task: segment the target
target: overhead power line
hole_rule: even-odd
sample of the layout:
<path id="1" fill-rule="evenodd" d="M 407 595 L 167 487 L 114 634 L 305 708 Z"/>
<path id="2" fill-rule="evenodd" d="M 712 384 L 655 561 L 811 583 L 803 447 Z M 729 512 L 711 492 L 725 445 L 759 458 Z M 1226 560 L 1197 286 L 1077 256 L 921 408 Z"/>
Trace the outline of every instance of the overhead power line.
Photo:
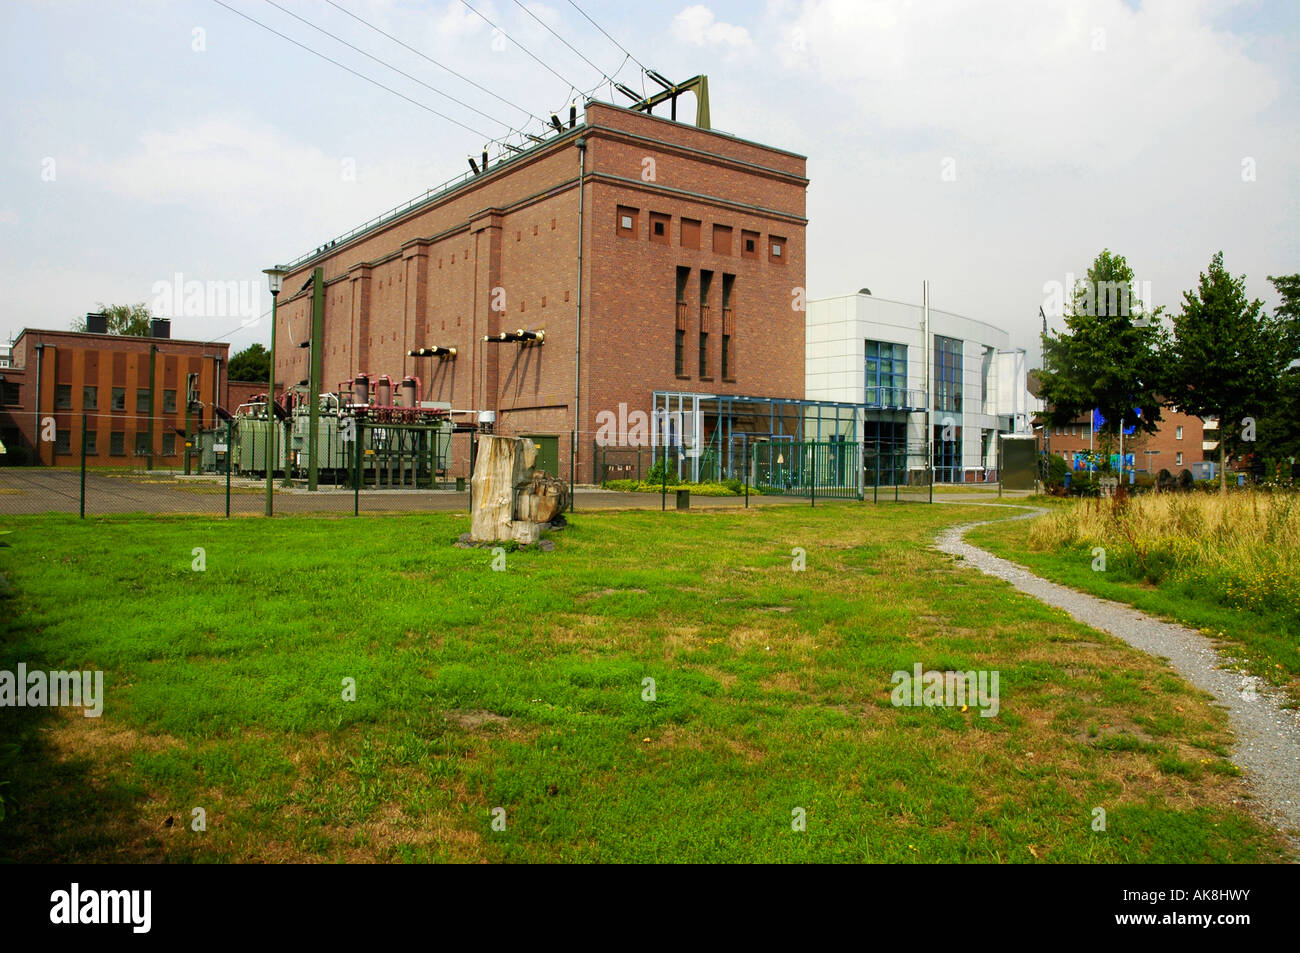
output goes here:
<path id="1" fill-rule="evenodd" d="M 512 42 L 537 63 L 542 66 L 568 86 L 572 92 L 581 92 L 581 87 L 567 79 L 513 38 L 475 8 L 466 0 L 460 0 L 463 4 L 480 18 L 504 37 Z"/>
<path id="2" fill-rule="evenodd" d="M 221 0 L 212 0 L 218 5 L 243 18 L 267 31 L 371 84 L 387 91 L 420 108 L 468 131 L 485 141 L 494 142 L 496 138 L 455 119 L 384 84 L 351 68 L 340 62 L 296 40 L 260 21 L 230 6 Z"/>
<path id="3" fill-rule="evenodd" d="M 506 99 L 438 61 L 342 6 L 334 0 L 326 0 L 327 3 L 353 19 L 434 65 L 453 75 L 484 93 L 540 122 L 545 121 L 527 109 L 511 101 Z"/>
<path id="4" fill-rule="evenodd" d="M 552 35 L 610 82 L 615 82 L 612 77 L 589 59 L 561 36 L 545 22 L 518 0 L 513 0 L 519 7 Z"/>
<path id="5" fill-rule="evenodd" d="M 593 19 L 573 0 L 567 0 L 571 5 L 601 33 L 612 42 L 616 46 L 644 72 L 648 68 L 634 56 L 620 43 Z"/>
<path id="6" fill-rule="evenodd" d="M 460 106 L 504 127 L 511 132 L 515 131 L 512 125 L 482 111 L 444 92 L 380 58 L 354 45 L 342 38 L 294 12 L 285 8 L 273 0 L 264 0 L 270 5 L 319 32 L 329 37 L 360 54 Z"/>

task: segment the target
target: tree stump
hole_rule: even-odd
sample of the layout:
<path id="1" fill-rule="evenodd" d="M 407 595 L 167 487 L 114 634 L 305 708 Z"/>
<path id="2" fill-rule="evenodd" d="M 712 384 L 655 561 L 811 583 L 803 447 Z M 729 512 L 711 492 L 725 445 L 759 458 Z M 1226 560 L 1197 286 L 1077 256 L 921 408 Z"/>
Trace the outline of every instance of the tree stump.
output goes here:
<path id="1" fill-rule="evenodd" d="M 542 471 L 534 471 L 537 449 L 532 440 L 494 435 L 481 435 L 479 439 L 475 468 L 471 481 L 473 502 L 471 537 L 476 543 L 512 540 L 525 544 L 537 542 L 543 529 L 562 513 L 567 503 L 567 493 L 562 482 Z"/>

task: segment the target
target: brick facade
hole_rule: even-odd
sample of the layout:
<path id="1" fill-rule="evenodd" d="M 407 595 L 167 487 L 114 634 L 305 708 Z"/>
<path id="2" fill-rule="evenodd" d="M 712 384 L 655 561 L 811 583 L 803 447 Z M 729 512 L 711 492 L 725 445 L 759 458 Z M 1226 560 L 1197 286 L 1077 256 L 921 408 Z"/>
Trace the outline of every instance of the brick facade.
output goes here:
<path id="1" fill-rule="evenodd" d="M 1137 433 L 1124 437 L 1124 453 L 1134 455 L 1134 464 L 1137 472 L 1168 470 L 1176 476 L 1182 469 L 1190 469 L 1192 463 L 1210 459 L 1217 461 L 1217 451 L 1203 451 L 1203 441 L 1217 439 L 1217 434 L 1212 431 L 1208 437 L 1202 419 L 1164 408 L 1158 431 L 1152 434 Z M 1085 415 L 1069 425 L 1061 426 L 1045 425 L 1051 453 L 1072 461 L 1073 453 L 1089 450 L 1089 418 Z M 1100 442 L 1093 439 L 1094 448 L 1100 449 Z M 1160 452 L 1149 456 L 1147 450 Z M 1118 443 L 1111 451 L 1118 452 Z"/>
<path id="2" fill-rule="evenodd" d="M 277 389 L 308 377 L 308 351 L 297 346 L 310 332 L 312 269 L 322 267 L 324 278 L 323 389 L 332 390 L 359 373 L 421 378 L 421 400 L 449 401 L 455 409 L 497 412 L 497 433 L 558 436 L 561 474 L 570 473 L 569 434 L 574 429 L 575 349 L 578 322 L 579 164 L 583 162 L 580 470 L 601 410 L 651 410 L 653 390 L 802 398 L 804 393 L 804 312 L 793 307 L 805 284 L 805 159 L 801 156 L 609 105 L 588 103 L 584 123 L 372 230 L 293 264 L 278 307 Z M 542 345 L 484 344 L 482 337 L 521 328 L 546 331 Z M 436 345 L 457 348 L 455 359 L 411 358 L 408 350 Z M 675 368 L 679 312 L 684 318 L 682 375 Z M 466 442 L 456 441 L 452 469 L 463 471 Z M 721 375 L 723 335 L 727 338 L 728 375 Z M 632 229 L 620 228 L 622 214 L 631 214 Z M 701 374 L 700 344 L 708 356 Z M 689 269 L 679 289 L 678 269 Z"/>
<path id="3" fill-rule="evenodd" d="M 22 460 L 30 465 L 73 466 L 80 465 L 82 414 L 87 414 L 87 462 L 95 466 L 127 466 L 152 456 L 154 466 L 183 466 L 188 374 L 198 374 L 196 391 L 201 405 L 194 410 L 191 423 L 195 431 L 214 422 L 213 403 L 224 405 L 229 344 L 183 340 L 27 329 L 21 332 L 13 347 L 13 366 L 4 370 L 5 402 L 0 408 L 0 435 L 9 451 L 7 464 Z M 54 440 L 42 440 L 45 420 L 54 420 Z M 153 357 L 153 398 L 150 402 L 151 353 Z M 150 407 L 155 424 L 150 432 Z"/>

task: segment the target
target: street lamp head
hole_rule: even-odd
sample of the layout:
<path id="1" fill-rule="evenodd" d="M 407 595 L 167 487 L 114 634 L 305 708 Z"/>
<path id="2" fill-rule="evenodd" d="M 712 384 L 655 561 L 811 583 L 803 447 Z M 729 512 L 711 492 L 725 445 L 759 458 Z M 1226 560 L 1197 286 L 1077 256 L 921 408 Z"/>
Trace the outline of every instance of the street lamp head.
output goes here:
<path id="1" fill-rule="evenodd" d="M 276 266 L 272 268 L 264 269 L 263 273 L 267 275 L 269 290 L 273 296 L 278 295 L 282 288 L 284 277 L 288 274 L 288 270 L 280 266 Z"/>

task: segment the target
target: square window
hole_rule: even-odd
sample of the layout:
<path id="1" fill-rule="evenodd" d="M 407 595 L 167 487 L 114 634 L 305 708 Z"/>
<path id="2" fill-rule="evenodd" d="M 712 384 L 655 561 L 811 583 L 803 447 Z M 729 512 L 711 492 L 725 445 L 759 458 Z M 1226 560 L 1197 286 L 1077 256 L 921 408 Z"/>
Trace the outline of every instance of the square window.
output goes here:
<path id="1" fill-rule="evenodd" d="M 147 455 L 151 452 L 149 432 L 137 432 L 135 436 L 135 451 L 136 455 Z"/>
<path id="2" fill-rule="evenodd" d="M 71 385 L 57 384 L 55 390 L 55 409 L 67 410 L 72 408 L 72 389 Z"/>
<path id="3" fill-rule="evenodd" d="M 680 245 L 684 248 L 698 250 L 701 246 L 701 222 L 697 220 L 682 218 L 681 225 Z"/>
<path id="4" fill-rule="evenodd" d="M 150 412 L 151 392 L 147 389 L 137 389 L 137 413 L 147 414 Z"/>
<path id="5" fill-rule="evenodd" d="M 97 433 L 93 430 L 88 430 L 85 435 L 85 451 L 87 456 L 93 456 L 97 454 Z"/>
<path id="6" fill-rule="evenodd" d="M 126 405 L 125 392 L 125 388 L 119 387 L 113 387 L 111 390 L 111 409 L 115 411 L 124 411 Z"/>
<path id="7" fill-rule="evenodd" d="M 113 431 L 110 435 L 110 454 L 114 456 L 123 456 L 125 453 L 125 434 L 121 431 Z"/>
<path id="8" fill-rule="evenodd" d="M 85 386 L 83 389 L 83 410 L 97 410 L 97 396 L 98 390 L 96 386 Z"/>
<path id="9" fill-rule="evenodd" d="M 636 238 L 639 225 L 638 220 L 639 211 L 635 208 L 619 206 L 616 213 L 617 231 L 620 236 L 631 238 Z"/>
<path id="10" fill-rule="evenodd" d="M 55 435 L 55 454 L 71 454 L 71 432 L 66 429 L 58 429 Z"/>
<path id="11" fill-rule="evenodd" d="M 1183 439 L 1183 433 L 1184 429 L 1183 426 L 1176 426 L 1176 439 L 1181 440 Z"/>
<path id="12" fill-rule="evenodd" d="M 661 220 L 654 223 L 654 234 L 659 235 L 664 235 L 664 224 Z"/>
<path id="13" fill-rule="evenodd" d="M 11 382 L 0 382 L 0 394 L 4 405 L 17 405 L 21 403 L 21 385 Z"/>
<path id="14" fill-rule="evenodd" d="M 163 408 L 164 412 L 175 412 L 177 408 L 176 401 L 176 390 L 173 389 L 169 390 L 164 390 Z"/>
<path id="15" fill-rule="evenodd" d="M 165 432 L 162 436 L 162 455 L 168 457 L 176 455 L 176 434 L 173 432 Z"/>

